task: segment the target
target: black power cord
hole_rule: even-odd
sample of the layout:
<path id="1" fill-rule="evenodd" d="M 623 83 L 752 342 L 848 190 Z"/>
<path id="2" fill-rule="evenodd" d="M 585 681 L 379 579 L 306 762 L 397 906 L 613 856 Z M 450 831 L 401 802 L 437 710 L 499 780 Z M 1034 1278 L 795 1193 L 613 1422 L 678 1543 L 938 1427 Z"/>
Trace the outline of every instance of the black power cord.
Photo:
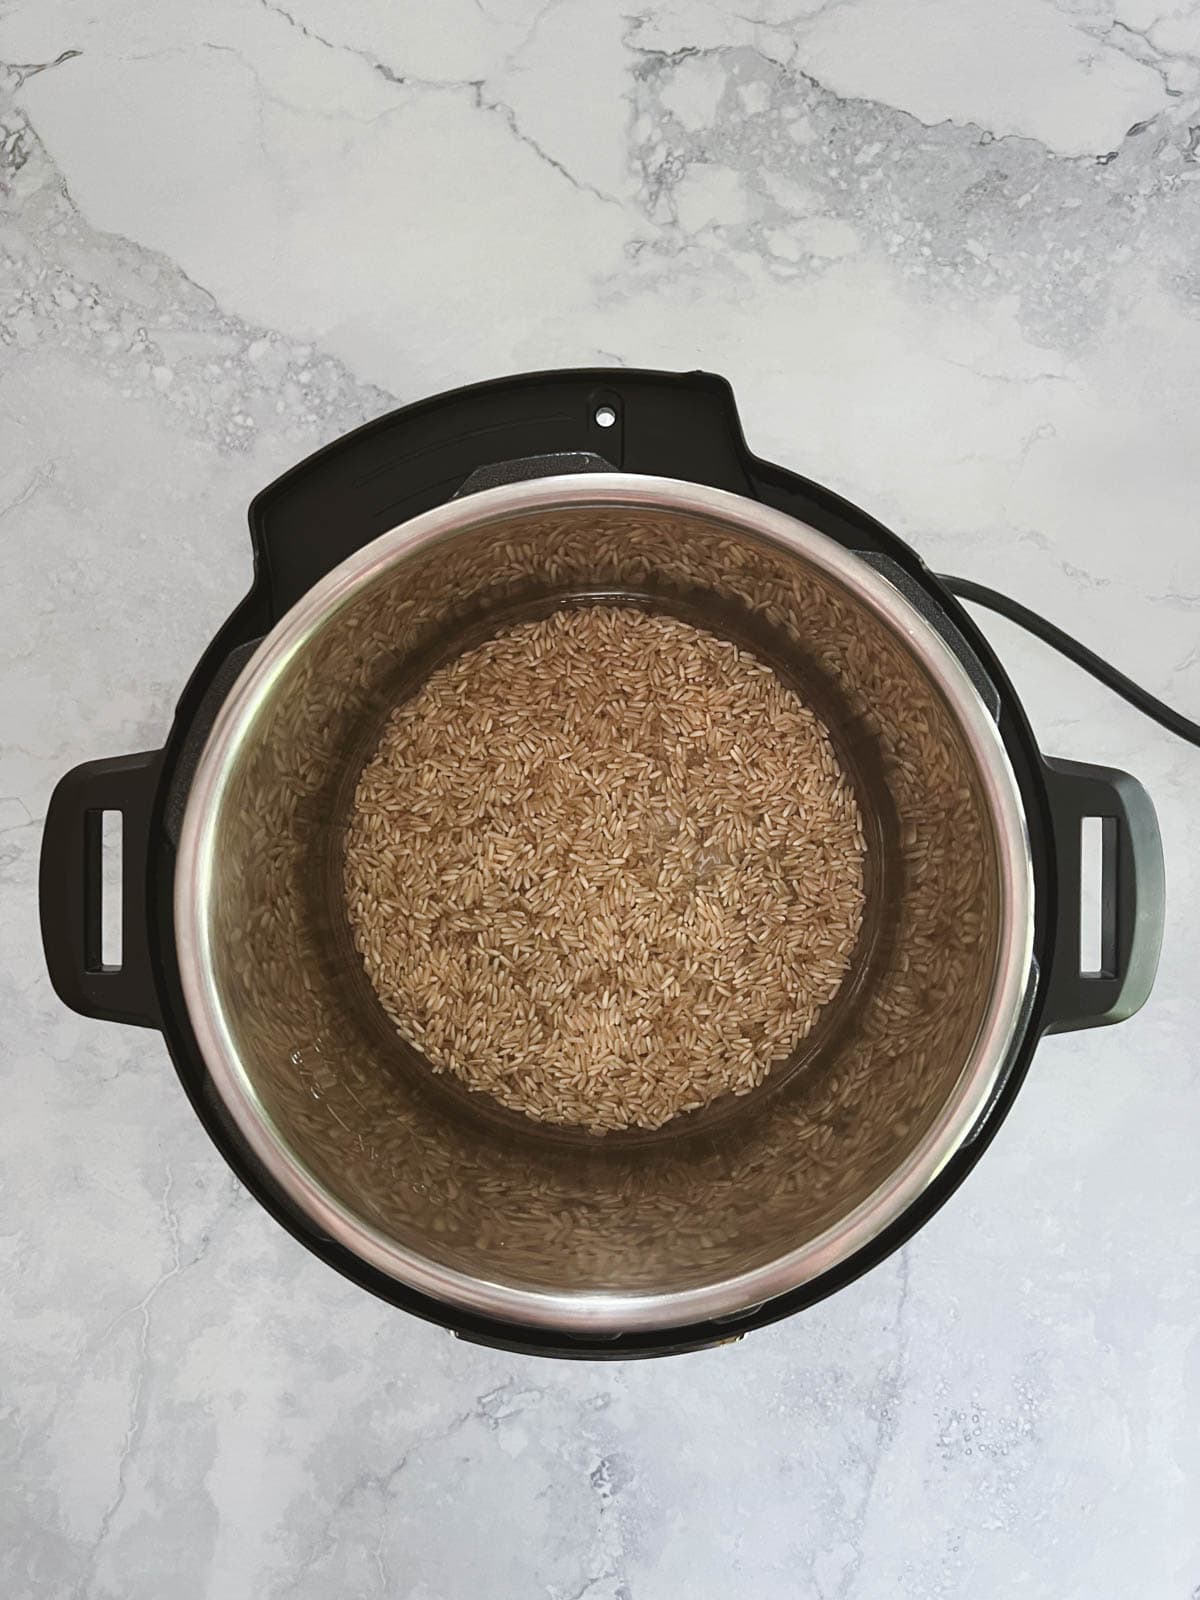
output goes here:
<path id="1" fill-rule="evenodd" d="M 1141 712 L 1175 735 L 1196 746 L 1200 746 L 1200 724 L 1186 717 L 1154 696 L 1054 624 L 1010 597 L 970 580 L 939 574 L 938 579 L 949 591 L 960 598 L 993 610 L 1044 641 L 1108 687 Z"/>

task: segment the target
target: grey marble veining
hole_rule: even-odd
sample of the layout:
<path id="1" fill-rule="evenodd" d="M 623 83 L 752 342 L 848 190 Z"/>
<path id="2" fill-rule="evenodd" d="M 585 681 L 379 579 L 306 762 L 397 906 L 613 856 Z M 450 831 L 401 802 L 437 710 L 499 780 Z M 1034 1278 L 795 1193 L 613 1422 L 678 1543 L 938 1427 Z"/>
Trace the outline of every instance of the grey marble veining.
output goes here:
<path id="1" fill-rule="evenodd" d="M 52 781 L 76 760 L 156 745 L 194 658 L 249 582 L 245 506 L 256 489 L 317 445 L 398 402 L 508 370 L 596 362 L 718 369 L 734 381 L 753 448 L 832 485 L 892 524 L 938 567 L 999 583 L 1103 648 L 1158 694 L 1200 712 L 1200 6 L 1189 0 L 671 0 L 632 13 L 590 0 L 261 1 L 8 0 L 0 25 L 0 532 L 7 558 L 0 614 L 0 1588 L 6 1597 L 141 1597 L 648 1600 L 737 1595 L 838 1600 L 1024 1595 L 1033 1600 L 1193 1600 L 1200 1591 L 1200 1054 L 1197 756 L 1002 623 L 993 631 L 1048 752 L 1128 766 L 1159 802 L 1171 894 L 1160 982 L 1146 1011 L 1121 1029 L 1045 1041 L 1012 1116 L 972 1179 L 902 1255 L 816 1310 L 732 1347 L 667 1363 L 565 1366 L 475 1350 L 370 1301 L 295 1247 L 235 1185 L 193 1118 L 155 1036 L 87 1023 L 57 1005 L 41 967 L 34 895 L 40 823 Z"/>

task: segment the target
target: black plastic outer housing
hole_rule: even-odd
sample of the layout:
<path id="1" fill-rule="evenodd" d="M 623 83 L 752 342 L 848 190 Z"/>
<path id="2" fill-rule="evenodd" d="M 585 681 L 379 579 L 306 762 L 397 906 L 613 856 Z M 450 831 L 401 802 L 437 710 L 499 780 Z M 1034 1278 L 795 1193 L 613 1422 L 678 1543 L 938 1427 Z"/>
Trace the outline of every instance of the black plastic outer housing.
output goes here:
<path id="1" fill-rule="evenodd" d="M 898 565 L 968 642 L 999 697 L 998 724 L 1022 794 L 1029 832 L 1035 883 L 1035 958 L 1043 969 L 1056 917 L 1053 817 L 1043 763 L 1019 701 L 997 658 L 969 616 L 909 547 L 872 518 L 821 485 L 754 456 L 746 446 L 730 385 L 717 375 L 596 368 L 521 375 L 472 386 L 406 406 L 340 438 L 288 472 L 258 495 L 248 512 L 255 565 L 252 588 L 208 647 L 181 697 L 156 777 L 148 823 L 146 878 L 148 945 L 154 990 L 122 1017 L 161 1027 L 182 1085 L 208 1133 L 242 1183 L 290 1233 L 330 1266 L 382 1299 L 478 1343 L 518 1352 L 587 1359 L 645 1357 L 718 1345 L 807 1307 L 843 1287 L 893 1253 L 943 1205 L 981 1156 L 1013 1103 L 1046 1020 L 1039 989 L 1000 1090 L 980 1127 L 920 1199 L 886 1232 L 835 1270 L 789 1294 L 719 1322 L 596 1340 L 492 1321 L 419 1295 L 367 1265 L 316 1229 L 279 1190 L 254 1158 L 215 1094 L 190 1027 L 175 959 L 172 901 L 175 855 L 167 827 L 167 806 L 181 758 L 194 759 L 196 718 L 214 713 L 210 688 L 222 677 L 232 687 L 229 656 L 261 637 L 323 575 L 363 545 L 409 518 L 453 497 L 473 472 L 499 462 L 578 453 L 600 456 L 616 470 L 688 480 L 754 498 L 803 520 L 846 547 Z M 612 412 L 608 427 L 596 418 Z"/>

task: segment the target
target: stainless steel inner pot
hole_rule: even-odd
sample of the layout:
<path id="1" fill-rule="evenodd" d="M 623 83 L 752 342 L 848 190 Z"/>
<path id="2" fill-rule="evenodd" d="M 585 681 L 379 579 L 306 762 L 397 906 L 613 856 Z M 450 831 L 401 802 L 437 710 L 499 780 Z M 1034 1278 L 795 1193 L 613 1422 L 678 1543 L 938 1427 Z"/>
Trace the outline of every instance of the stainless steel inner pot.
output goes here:
<path id="1" fill-rule="evenodd" d="M 918 1198 L 976 1127 L 1011 1053 L 1032 971 L 1033 889 L 1028 837 L 1014 775 L 989 708 L 946 642 L 888 577 L 809 526 L 759 503 L 708 487 L 639 475 L 588 473 L 516 483 L 468 495 L 414 518 L 366 546 L 305 595 L 258 648 L 222 707 L 190 786 L 174 887 L 178 960 L 190 1020 L 216 1089 L 258 1158 L 312 1223 L 369 1264 L 437 1300 L 508 1322 L 595 1336 L 680 1326 L 733 1315 L 813 1280 L 863 1248 Z M 508 622 L 555 607 L 615 598 L 687 617 L 758 650 L 819 709 L 858 792 L 869 838 L 868 908 L 853 971 L 806 1046 L 752 1094 L 673 1121 L 653 1135 L 599 1137 L 536 1125 L 433 1075 L 387 1024 L 350 941 L 339 887 L 345 822 L 355 780 L 389 710 L 433 665 Z"/>

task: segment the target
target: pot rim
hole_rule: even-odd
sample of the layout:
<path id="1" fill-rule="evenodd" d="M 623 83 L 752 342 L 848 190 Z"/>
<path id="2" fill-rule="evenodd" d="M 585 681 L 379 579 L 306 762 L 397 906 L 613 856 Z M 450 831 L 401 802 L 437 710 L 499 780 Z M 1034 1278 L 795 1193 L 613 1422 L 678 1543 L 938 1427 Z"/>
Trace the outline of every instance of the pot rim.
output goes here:
<path id="1" fill-rule="evenodd" d="M 213 1086 L 258 1160 L 307 1219 L 347 1250 L 386 1275 L 435 1300 L 500 1321 L 595 1338 L 664 1329 L 729 1318 L 812 1282 L 875 1240 L 919 1199 L 972 1134 L 993 1097 L 1022 1023 L 1027 988 L 1033 977 L 1034 887 L 1030 843 L 1020 791 L 998 727 L 960 660 L 901 590 L 854 553 L 794 516 L 728 491 L 667 478 L 611 471 L 535 478 L 482 490 L 419 514 L 362 547 L 305 593 L 262 641 L 222 705 L 197 765 L 185 808 L 176 863 L 173 907 L 178 965 L 189 1020 Z M 663 1292 L 531 1290 L 458 1271 L 397 1243 L 353 1213 L 298 1159 L 276 1127 L 241 1062 L 216 979 L 211 940 L 210 900 L 218 822 L 230 773 L 281 671 L 343 607 L 383 572 L 417 552 L 473 528 L 527 512 L 591 507 L 671 511 L 715 521 L 801 557 L 827 574 L 902 636 L 943 695 L 974 757 L 995 831 L 999 871 L 1001 932 L 987 1013 L 954 1088 L 919 1144 L 871 1195 L 813 1239 L 755 1268 L 686 1289 Z"/>

